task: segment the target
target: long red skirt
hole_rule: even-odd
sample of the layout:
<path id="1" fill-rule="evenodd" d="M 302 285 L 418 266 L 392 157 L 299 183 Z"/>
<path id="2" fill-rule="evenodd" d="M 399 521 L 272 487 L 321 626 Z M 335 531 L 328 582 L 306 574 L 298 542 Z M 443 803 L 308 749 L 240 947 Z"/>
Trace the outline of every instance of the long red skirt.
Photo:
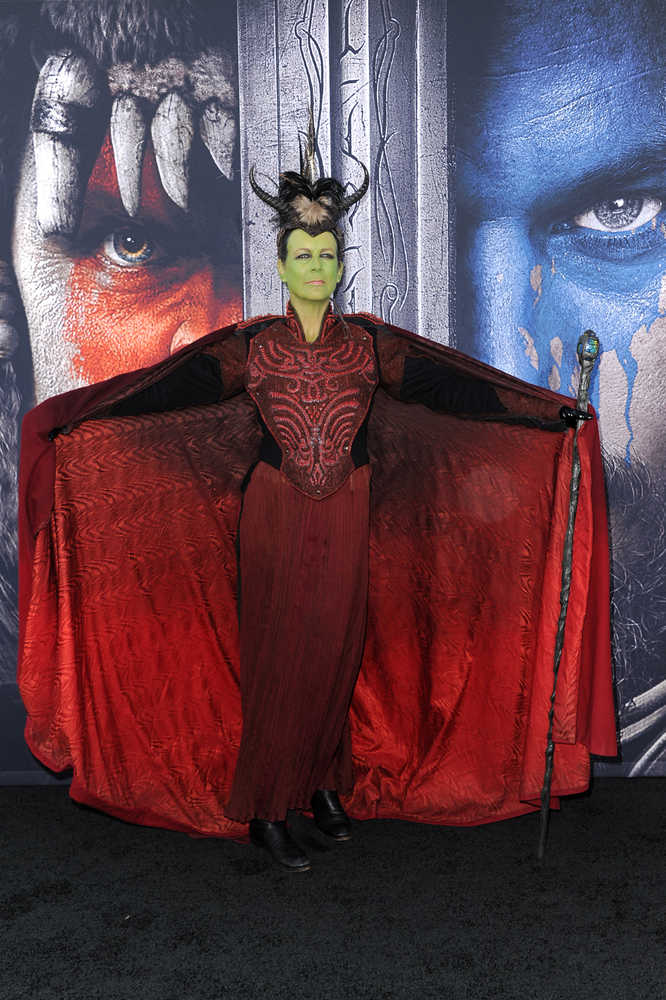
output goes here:
<path id="1" fill-rule="evenodd" d="M 244 496 L 240 527 L 240 677 L 243 720 L 242 738 L 230 797 L 225 809 L 226 816 L 244 823 L 255 817 L 271 820 L 283 820 L 288 809 L 307 809 L 316 788 L 336 788 L 344 794 L 353 788 L 353 770 L 347 716 L 362 657 L 367 610 L 369 521 L 369 467 L 358 468 L 334 495 L 316 502 L 294 488 L 280 472 L 266 463 L 258 463 Z"/>

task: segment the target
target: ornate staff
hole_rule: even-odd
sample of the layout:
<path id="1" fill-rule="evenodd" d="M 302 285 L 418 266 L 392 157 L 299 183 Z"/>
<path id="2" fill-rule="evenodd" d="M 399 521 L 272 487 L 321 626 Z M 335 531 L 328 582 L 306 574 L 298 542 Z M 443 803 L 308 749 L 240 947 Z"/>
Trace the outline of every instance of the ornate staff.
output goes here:
<path id="1" fill-rule="evenodd" d="M 571 581 L 574 531 L 579 493 L 581 468 L 578 447 L 578 435 L 583 422 L 592 416 L 588 413 L 589 391 L 591 373 L 599 352 L 599 338 L 589 329 L 578 340 L 577 355 L 581 369 L 576 408 L 562 407 L 560 415 L 566 424 L 574 430 L 571 479 L 570 484 L 568 517 L 562 557 L 562 571 L 560 597 L 560 611 L 556 636 L 553 667 L 553 684 L 549 707 L 544 779 L 541 792 L 540 835 L 537 856 L 538 860 L 543 860 L 548 827 L 554 752 L 553 729 L 555 703 L 558 675 L 563 645 Z"/>

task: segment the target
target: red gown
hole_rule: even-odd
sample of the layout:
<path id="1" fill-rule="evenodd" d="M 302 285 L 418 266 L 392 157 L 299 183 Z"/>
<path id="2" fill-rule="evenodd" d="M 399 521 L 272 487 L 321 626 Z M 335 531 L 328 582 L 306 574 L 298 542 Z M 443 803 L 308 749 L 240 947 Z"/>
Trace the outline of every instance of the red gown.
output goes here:
<path id="1" fill-rule="evenodd" d="M 243 724 L 241 741 L 226 815 L 244 823 L 256 816 L 273 820 L 284 819 L 288 809 L 307 809 L 316 788 L 336 788 L 345 794 L 353 790 L 353 768 L 347 716 L 362 657 L 367 607 L 369 520 L 369 465 L 354 467 L 352 452 L 379 378 L 371 336 L 361 327 L 341 322 L 329 311 L 317 341 L 308 345 L 291 309 L 286 317 L 254 335 L 249 346 L 245 382 L 279 454 L 279 470 L 260 460 L 244 493 L 240 526 L 240 679 Z"/>
<path id="2" fill-rule="evenodd" d="M 456 824 L 485 822 L 532 810 L 541 786 L 572 438 L 557 418 L 563 399 L 368 317 L 348 317 L 345 325 L 330 317 L 313 353 L 293 320 L 270 317 L 213 334 L 159 366 L 49 400 L 26 417 L 22 458 L 21 688 L 29 715 L 26 736 L 34 753 L 54 770 L 73 767 L 72 796 L 130 820 L 211 835 L 238 835 L 252 814 L 278 818 L 287 806 L 305 807 L 314 788 L 339 784 L 352 816 L 389 816 Z M 576 530 L 570 611 L 556 707 L 554 799 L 587 787 L 590 753 L 616 753 L 608 638 L 608 551 L 598 437 L 592 422 L 578 435 L 584 478 Z M 319 352 L 338 359 L 328 396 L 307 366 L 307 355 Z M 138 412 L 136 400 L 165 385 L 177 387 L 162 412 Z M 282 360 L 280 378 L 258 359 L 261 342 Z M 236 545 L 240 510 L 240 629 Z"/>

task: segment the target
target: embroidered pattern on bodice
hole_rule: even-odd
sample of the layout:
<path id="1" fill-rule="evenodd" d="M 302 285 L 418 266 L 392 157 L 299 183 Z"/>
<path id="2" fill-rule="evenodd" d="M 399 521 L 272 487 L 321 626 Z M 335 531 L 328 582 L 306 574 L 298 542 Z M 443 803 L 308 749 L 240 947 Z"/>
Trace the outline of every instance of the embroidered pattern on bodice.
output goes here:
<path id="1" fill-rule="evenodd" d="M 305 342 L 296 323 L 288 316 L 260 332 L 251 341 L 246 378 L 246 387 L 282 452 L 282 471 L 297 488 L 316 499 L 322 499 L 336 491 L 354 469 L 351 450 L 354 439 L 366 416 L 378 379 L 372 338 L 362 328 L 349 324 L 345 326 L 335 318 L 327 319 L 319 339 L 311 344 Z"/>

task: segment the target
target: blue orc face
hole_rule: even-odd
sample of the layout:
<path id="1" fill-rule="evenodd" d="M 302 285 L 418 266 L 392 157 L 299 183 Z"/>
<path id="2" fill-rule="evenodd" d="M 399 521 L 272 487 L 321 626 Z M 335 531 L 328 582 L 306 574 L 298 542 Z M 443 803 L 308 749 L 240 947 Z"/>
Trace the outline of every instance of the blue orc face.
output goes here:
<path id="1" fill-rule="evenodd" d="M 457 326 L 458 346 L 492 364 L 566 394 L 575 394 L 575 345 L 580 332 L 590 327 L 599 335 L 603 354 L 593 385 L 593 402 L 600 410 L 602 438 L 606 450 L 620 459 L 642 458 L 655 468 L 663 467 L 666 456 L 663 410 L 666 399 L 666 50 L 662 45 L 663 7 L 659 0 L 624 1 L 516 0 L 512 3 L 472 0 L 461 5 L 451 29 L 456 94 Z"/>

